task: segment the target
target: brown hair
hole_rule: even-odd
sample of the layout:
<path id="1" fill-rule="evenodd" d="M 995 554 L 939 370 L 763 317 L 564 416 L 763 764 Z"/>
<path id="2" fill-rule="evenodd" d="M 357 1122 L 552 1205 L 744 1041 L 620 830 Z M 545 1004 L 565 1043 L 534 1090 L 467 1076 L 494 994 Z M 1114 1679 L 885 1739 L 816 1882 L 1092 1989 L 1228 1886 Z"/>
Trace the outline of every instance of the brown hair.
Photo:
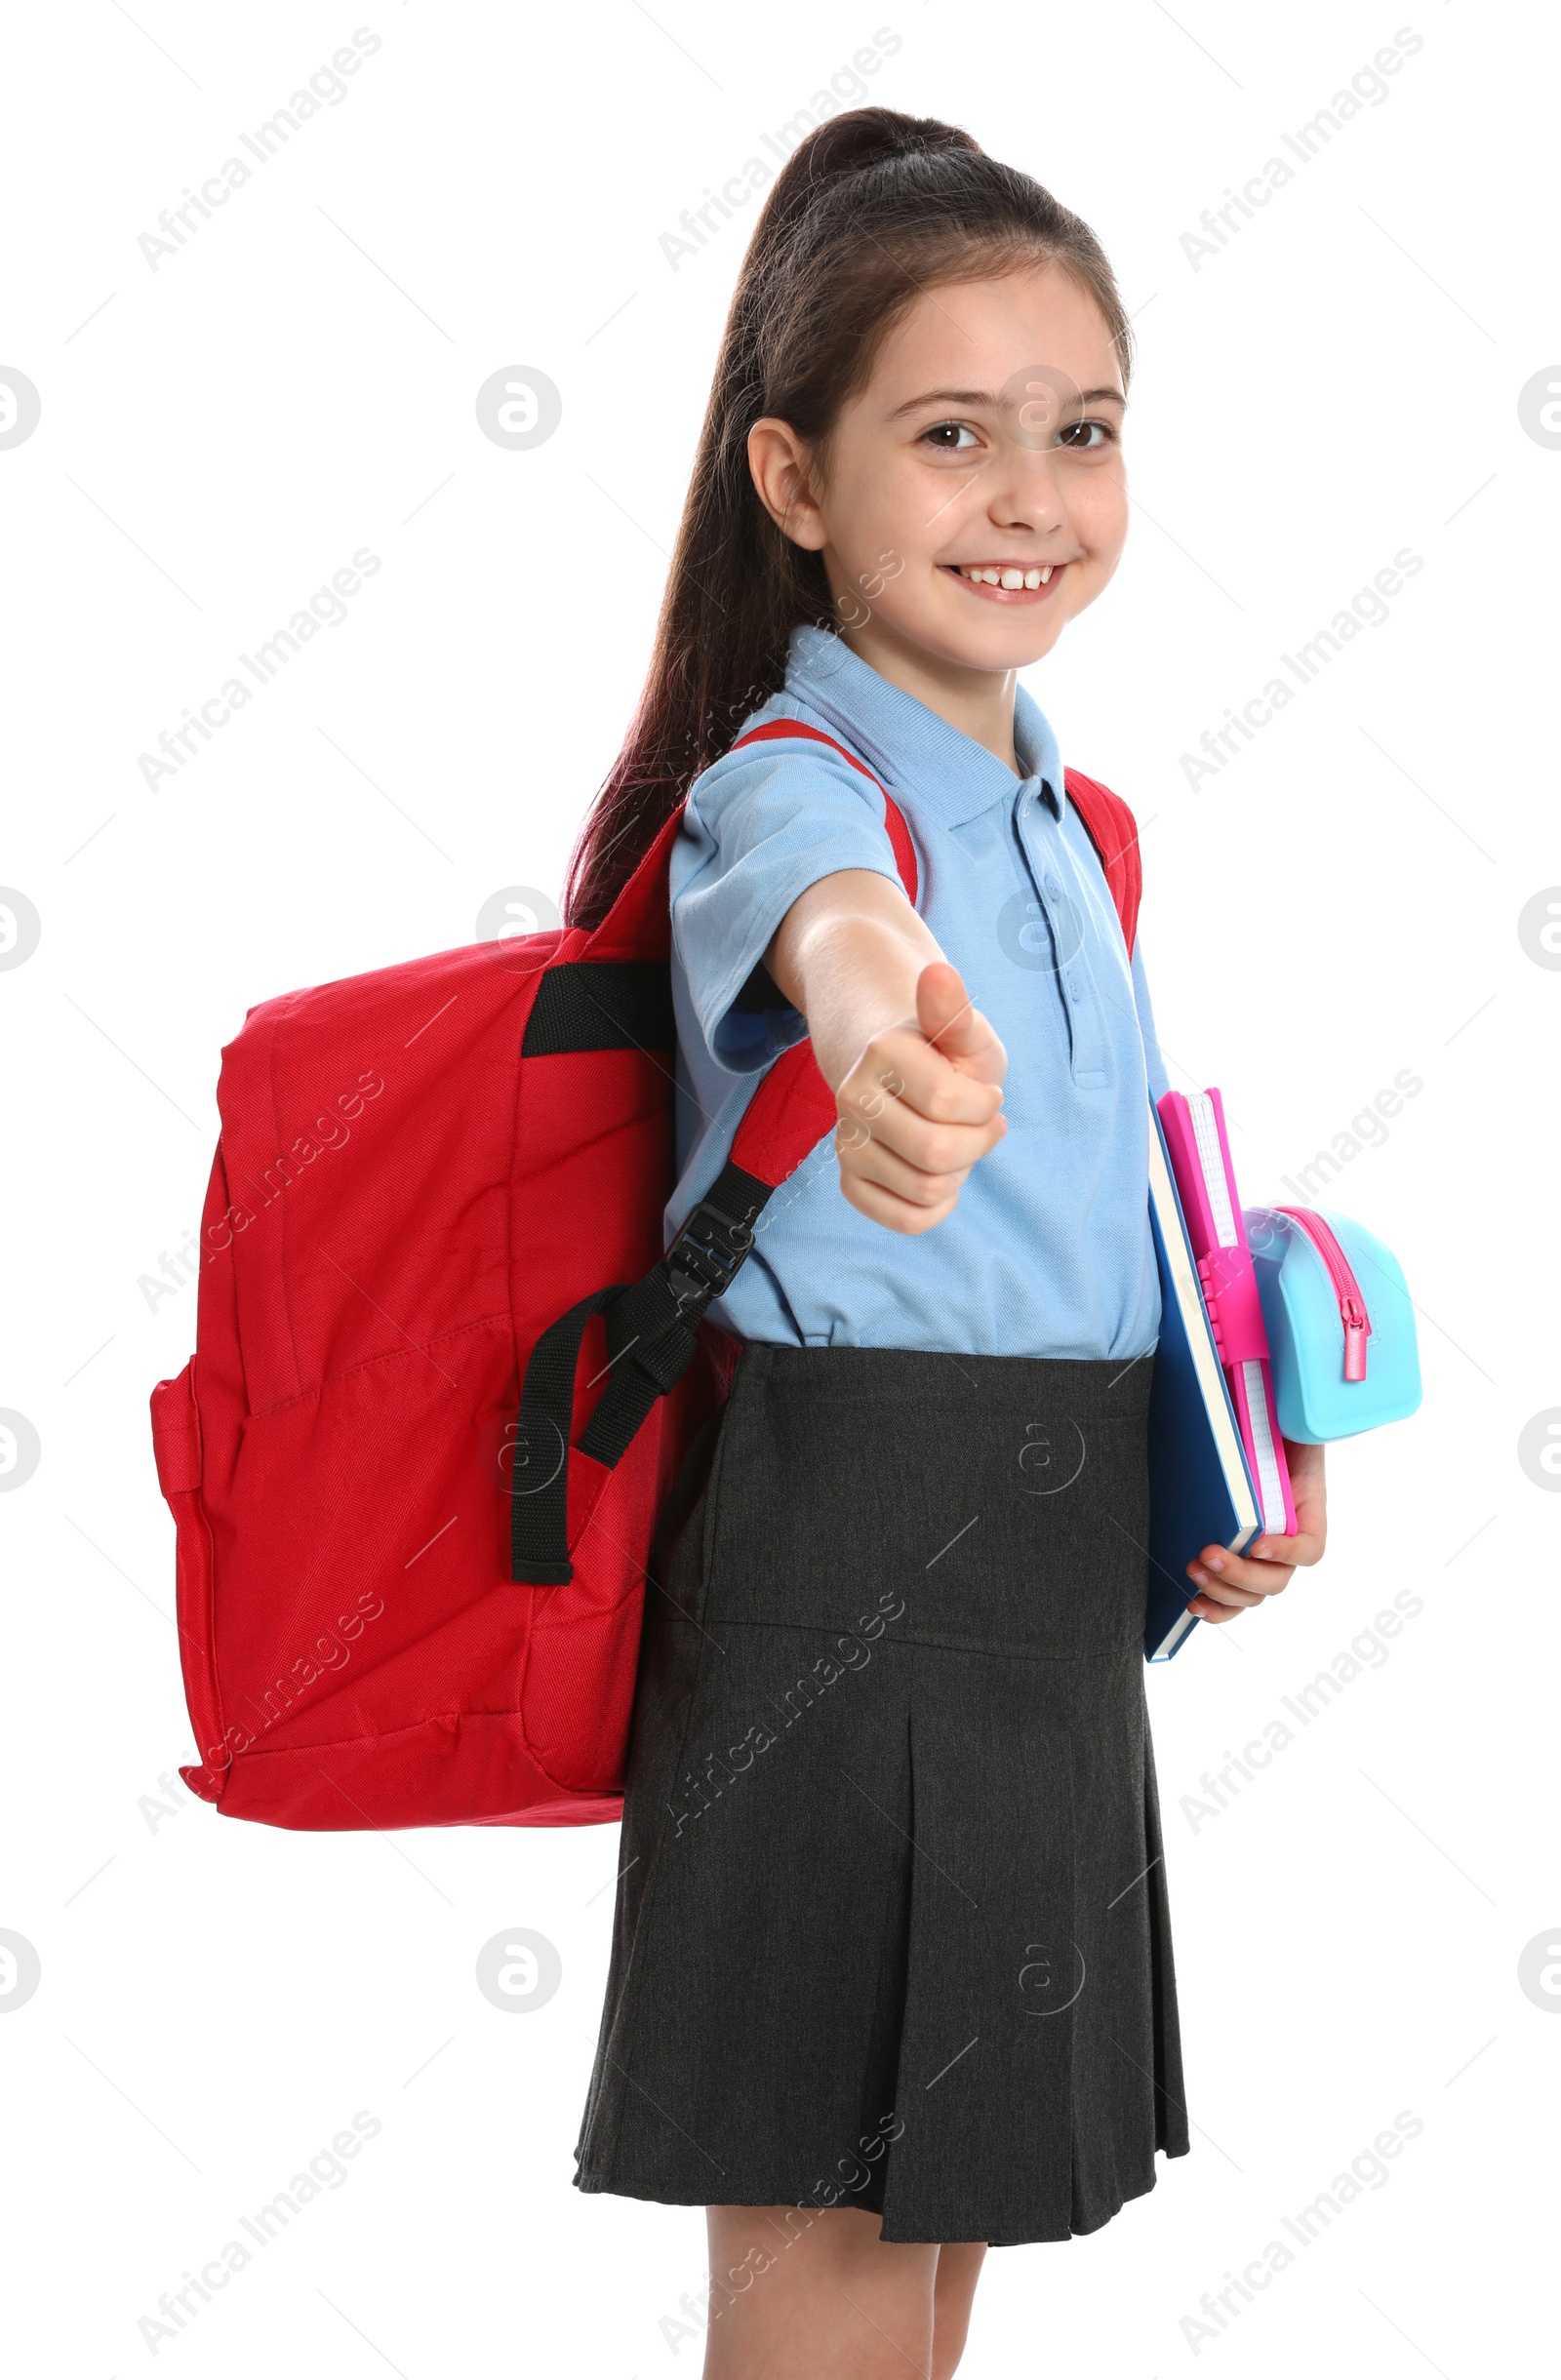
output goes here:
<path id="1" fill-rule="evenodd" d="M 732 301 L 640 703 L 620 754 L 595 799 L 572 854 L 564 901 L 570 925 L 596 925 L 696 776 L 730 746 L 744 718 L 782 686 L 791 628 L 803 620 L 832 625 L 830 591 L 821 556 L 794 545 L 770 517 L 752 483 L 745 443 L 758 418 L 779 416 L 810 443 L 821 468 L 841 407 L 867 379 L 881 342 L 920 292 L 932 284 L 992 277 L 1020 263 L 1056 262 L 1096 298 L 1128 375 L 1131 332 L 1108 261 L 1090 228 L 1031 178 L 989 157 L 966 132 L 944 123 L 867 106 L 823 122 L 787 160 L 759 216 Z"/>

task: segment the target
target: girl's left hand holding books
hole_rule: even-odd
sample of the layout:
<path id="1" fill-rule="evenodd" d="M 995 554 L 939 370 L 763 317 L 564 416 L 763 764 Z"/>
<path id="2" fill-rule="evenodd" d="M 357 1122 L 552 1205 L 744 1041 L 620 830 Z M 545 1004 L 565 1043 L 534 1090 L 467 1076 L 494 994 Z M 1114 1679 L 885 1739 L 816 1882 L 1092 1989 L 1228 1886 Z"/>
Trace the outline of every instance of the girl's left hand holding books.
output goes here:
<path id="1" fill-rule="evenodd" d="M 1313 1565 L 1322 1558 L 1326 1541 L 1326 1489 L 1324 1472 L 1325 1446 L 1298 1444 L 1285 1439 L 1283 1443 L 1298 1524 L 1294 1535 L 1260 1533 L 1244 1555 L 1234 1555 L 1217 1543 L 1209 1543 L 1185 1568 L 1200 1590 L 1187 1606 L 1197 1618 L 1223 1623 L 1284 1589 L 1297 1567 Z"/>

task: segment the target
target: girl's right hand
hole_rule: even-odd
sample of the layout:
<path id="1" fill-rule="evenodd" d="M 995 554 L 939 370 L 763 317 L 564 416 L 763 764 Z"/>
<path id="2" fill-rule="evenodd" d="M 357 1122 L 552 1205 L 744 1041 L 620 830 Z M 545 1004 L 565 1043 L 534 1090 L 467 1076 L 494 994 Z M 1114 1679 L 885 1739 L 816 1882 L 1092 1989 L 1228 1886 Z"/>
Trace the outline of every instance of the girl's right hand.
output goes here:
<path id="1" fill-rule="evenodd" d="M 874 1034 L 836 1091 L 840 1120 L 835 1136 L 843 1194 L 856 1209 L 889 1228 L 912 1236 L 928 1231 L 951 1212 L 971 1168 L 1002 1138 L 1008 1127 L 1000 1109 L 1008 1055 L 989 1022 L 971 1005 L 957 969 L 941 960 L 923 967 L 916 980 L 916 1014 Z"/>

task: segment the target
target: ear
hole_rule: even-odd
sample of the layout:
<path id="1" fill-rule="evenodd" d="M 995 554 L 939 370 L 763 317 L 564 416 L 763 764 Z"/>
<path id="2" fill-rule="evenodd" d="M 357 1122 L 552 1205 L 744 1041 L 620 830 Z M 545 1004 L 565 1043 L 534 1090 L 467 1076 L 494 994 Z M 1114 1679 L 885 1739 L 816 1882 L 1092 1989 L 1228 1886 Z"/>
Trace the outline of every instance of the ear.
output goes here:
<path id="1" fill-rule="evenodd" d="M 808 550 L 820 551 L 828 539 L 820 508 L 810 492 L 809 452 L 806 442 L 782 419 L 767 416 L 756 422 L 748 434 L 747 453 L 750 471 L 758 495 L 772 518 L 790 540 Z"/>

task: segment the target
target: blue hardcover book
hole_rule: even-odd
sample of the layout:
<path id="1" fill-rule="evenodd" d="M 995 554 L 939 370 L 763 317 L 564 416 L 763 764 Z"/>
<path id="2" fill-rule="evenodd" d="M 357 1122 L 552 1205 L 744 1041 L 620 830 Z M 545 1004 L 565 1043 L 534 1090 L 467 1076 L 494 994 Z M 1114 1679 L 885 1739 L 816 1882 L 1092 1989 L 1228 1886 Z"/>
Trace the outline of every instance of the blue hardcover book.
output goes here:
<path id="1" fill-rule="evenodd" d="M 1160 1277 L 1162 1307 L 1148 1419 L 1148 1461 L 1150 1489 L 1149 1568 L 1144 1644 L 1149 1662 L 1172 1658 L 1199 1622 L 1186 1606 L 1199 1591 L 1183 1567 L 1207 1544 L 1222 1544 L 1238 1555 L 1261 1531 L 1261 1507 L 1211 1328 L 1160 1120 L 1150 1102 L 1149 1214 Z"/>

